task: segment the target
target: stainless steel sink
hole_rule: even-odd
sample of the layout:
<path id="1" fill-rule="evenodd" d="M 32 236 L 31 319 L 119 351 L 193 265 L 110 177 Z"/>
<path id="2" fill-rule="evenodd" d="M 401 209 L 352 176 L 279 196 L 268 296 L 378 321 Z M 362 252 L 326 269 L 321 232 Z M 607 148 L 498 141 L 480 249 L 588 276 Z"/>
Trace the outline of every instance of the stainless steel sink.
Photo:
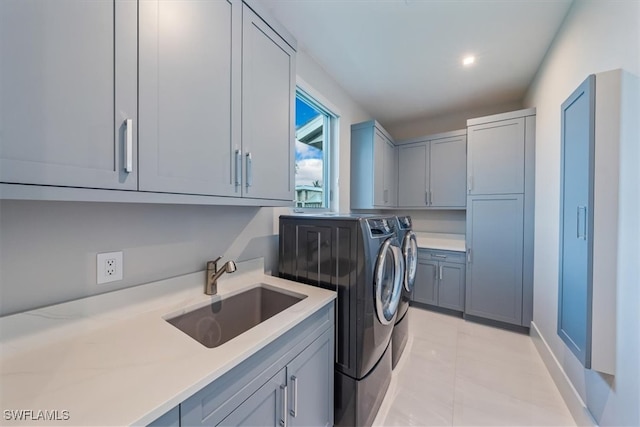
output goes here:
<path id="1" fill-rule="evenodd" d="M 261 284 L 261 285 L 241 293 L 222 299 L 211 304 L 167 320 L 171 324 L 208 348 L 213 348 L 219 346 L 304 299 L 306 295 L 278 291 Z"/>

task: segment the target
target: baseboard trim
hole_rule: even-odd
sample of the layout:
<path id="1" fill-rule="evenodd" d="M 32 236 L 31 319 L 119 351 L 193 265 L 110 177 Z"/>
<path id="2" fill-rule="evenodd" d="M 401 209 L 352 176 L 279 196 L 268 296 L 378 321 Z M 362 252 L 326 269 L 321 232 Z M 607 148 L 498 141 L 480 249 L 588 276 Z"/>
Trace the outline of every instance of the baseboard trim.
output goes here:
<path id="1" fill-rule="evenodd" d="M 562 366 L 551 350 L 548 344 L 540 332 L 535 322 L 531 322 L 530 335 L 544 363 L 576 423 L 578 426 L 597 427 L 597 423 L 590 413 L 584 402 L 566 374 Z"/>

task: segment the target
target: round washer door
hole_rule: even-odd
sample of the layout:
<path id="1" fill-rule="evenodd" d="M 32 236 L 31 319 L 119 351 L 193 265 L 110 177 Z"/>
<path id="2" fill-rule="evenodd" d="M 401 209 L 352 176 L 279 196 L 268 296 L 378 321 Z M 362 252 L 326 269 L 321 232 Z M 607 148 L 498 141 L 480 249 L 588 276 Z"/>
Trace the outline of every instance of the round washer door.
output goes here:
<path id="1" fill-rule="evenodd" d="M 411 230 L 404 236 L 402 250 L 405 262 L 405 268 L 404 287 L 407 292 L 412 292 L 415 280 L 417 268 L 418 252 L 417 242 L 415 234 Z"/>
<path id="2" fill-rule="evenodd" d="M 404 262 L 402 253 L 399 247 L 392 244 L 392 239 L 388 238 L 383 244 L 378 255 L 376 263 L 374 283 L 375 306 L 378 319 L 384 326 L 392 323 L 399 304 L 404 276 Z"/>

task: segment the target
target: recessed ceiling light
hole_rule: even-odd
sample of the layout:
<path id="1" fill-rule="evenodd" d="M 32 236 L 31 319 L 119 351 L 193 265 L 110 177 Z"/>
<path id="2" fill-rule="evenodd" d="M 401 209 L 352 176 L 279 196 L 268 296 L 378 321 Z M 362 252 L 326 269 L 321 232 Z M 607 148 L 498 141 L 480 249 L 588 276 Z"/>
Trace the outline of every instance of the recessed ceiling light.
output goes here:
<path id="1" fill-rule="evenodd" d="M 470 66 L 474 64 L 475 62 L 475 57 L 471 55 L 464 57 L 463 61 L 462 61 L 464 66 Z"/>

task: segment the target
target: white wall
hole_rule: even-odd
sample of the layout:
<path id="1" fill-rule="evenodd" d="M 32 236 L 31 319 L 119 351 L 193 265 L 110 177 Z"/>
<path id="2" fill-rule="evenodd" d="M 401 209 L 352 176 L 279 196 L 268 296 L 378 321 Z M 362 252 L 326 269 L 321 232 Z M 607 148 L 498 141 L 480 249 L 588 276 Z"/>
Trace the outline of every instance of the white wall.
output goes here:
<path id="1" fill-rule="evenodd" d="M 290 209 L 246 207 L 57 202 L 19 201 L 2 200 L 0 204 L 0 316 L 202 270 L 206 261 L 224 254 L 226 259 L 243 260 L 264 256 L 266 269 L 277 272 L 278 215 Z M 297 74 L 340 111 L 339 175 L 341 188 L 339 201 L 341 210 L 349 211 L 349 177 L 350 123 L 371 119 L 369 115 L 352 101 L 340 86 L 304 52 L 299 52 L 297 63 Z M 124 251 L 124 281 L 99 286 L 95 284 L 96 252 Z"/>
<path id="2" fill-rule="evenodd" d="M 599 425 L 640 425 L 640 350 L 640 296 L 639 292 L 640 236 L 638 225 L 638 214 L 640 191 L 639 165 L 640 115 L 636 112 L 622 123 L 628 133 L 621 150 L 622 154 L 619 225 L 617 372 L 614 377 L 584 369 L 556 334 L 557 318 L 560 162 L 560 105 L 589 74 L 619 68 L 623 68 L 636 76 L 640 75 L 640 1 L 598 1 L 576 0 L 527 94 L 525 106 L 537 106 L 536 167 L 534 305 L 534 322 L 567 376 Z"/>
<path id="3" fill-rule="evenodd" d="M 382 123 L 385 128 L 393 137 L 397 141 L 406 139 L 410 139 L 432 134 L 462 129 L 467 127 L 466 123 L 467 119 L 480 117 L 522 109 L 522 102 L 512 102 L 504 104 L 488 105 L 483 107 L 446 113 L 441 115 L 421 118 L 416 118 L 395 123 L 387 124 Z"/>

